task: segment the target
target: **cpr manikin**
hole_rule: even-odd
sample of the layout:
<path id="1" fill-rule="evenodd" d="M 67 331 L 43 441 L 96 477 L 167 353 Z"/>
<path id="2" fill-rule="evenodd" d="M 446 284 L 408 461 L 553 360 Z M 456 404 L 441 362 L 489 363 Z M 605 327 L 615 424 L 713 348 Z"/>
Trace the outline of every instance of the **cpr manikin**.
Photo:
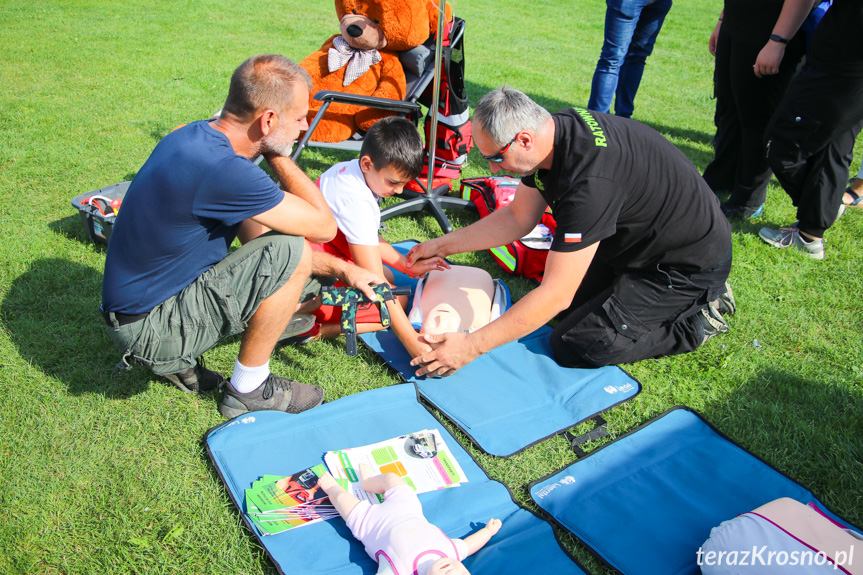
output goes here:
<path id="1" fill-rule="evenodd" d="M 501 284 L 493 280 L 487 271 L 478 268 L 453 265 L 450 269 L 430 271 L 417 286 L 409 318 L 415 326 L 419 325 L 421 333 L 439 334 L 453 332 L 472 332 L 494 320 L 506 309 L 506 293 Z"/>

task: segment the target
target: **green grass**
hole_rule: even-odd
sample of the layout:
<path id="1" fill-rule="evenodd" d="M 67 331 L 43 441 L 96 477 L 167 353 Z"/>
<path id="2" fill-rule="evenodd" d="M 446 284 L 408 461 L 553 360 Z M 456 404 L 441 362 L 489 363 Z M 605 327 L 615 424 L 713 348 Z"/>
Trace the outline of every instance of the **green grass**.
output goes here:
<path id="1" fill-rule="evenodd" d="M 105 249 L 88 243 L 69 199 L 86 191 L 132 178 L 159 139 L 176 125 L 208 116 L 222 105 L 230 73 L 247 55 L 279 51 L 299 61 L 337 29 L 331 2 L 281 1 L 255 6 L 233 0 L 191 2 L 82 0 L 4 1 L 0 15 L 0 283 L 0 573 L 271 573 L 275 570 L 239 518 L 199 442 L 206 430 L 222 421 L 213 396 L 186 396 L 140 369 L 118 376 L 112 369 L 119 356 L 102 331 L 98 308 Z M 755 235 L 760 225 L 781 225 L 796 219 L 789 199 L 773 185 L 763 218 L 734 226 L 735 261 L 731 278 L 741 311 L 730 319 L 731 331 L 694 353 L 623 366 L 644 385 L 642 394 L 606 414 L 612 434 L 622 433 L 677 404 L 698 409 L 724 433 L 808 487 L 848 520 L 863 526 L 863 374 L 861 282 L 863 213 L 851 209 L 828 233 L 827 260 L 818 262 L 767 247 Z M 472 101 L 503 82 L 523 90 L 552 110 L 585 103 L 601 42 L 604 3 L 555 0 L 505 4 L 474 0 L 454 5 L 468 23 L 466 42 L 468 90 Z M 721 6 L 720 0 L 675 3 L 648 64 L 636 105 L 636 117 L 670 138 L 702 170 L 710 160 L 713 129 L 712 64 L 706 41 Z M 398 382 L 369 352 L 349 359 L 338 340 L 276 351 L 272 366 L 281 374 L 324 385 L 330 399 Z M 481 465 L 525 503 L 527 483 L 575 460 L 559 436 L 505 460 L 474 453 Z M 440 232 L 433 219 L 419 215 L 389 221 L 388 240 L 431 238 Z M 234 339 L 207 353 L 209 366 L 229 373 L 239 346 Z M 579 544 L 564 536 L 564 544 L 595 573 L 609 572 Z M 340 157 L 313 152 L 302 163 L 313 177 Z M 453 258 L 500 273 L 486 253 Z M 473 153 L 465 176 L 484 175 L 489 168 Z M 529 282 L 506 278 L 516 297 L 531 289 Z M 453 213 L 457 226 L 470 224 L 474 215 Z"/>

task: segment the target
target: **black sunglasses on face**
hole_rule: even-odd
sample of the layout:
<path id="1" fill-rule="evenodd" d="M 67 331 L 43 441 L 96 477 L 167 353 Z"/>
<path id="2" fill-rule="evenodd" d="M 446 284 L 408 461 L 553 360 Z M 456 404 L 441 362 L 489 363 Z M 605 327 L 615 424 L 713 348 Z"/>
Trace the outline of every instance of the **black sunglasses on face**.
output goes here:
<path id="1" fill-rule="evenodd" d="M 510 142 L 496 153 L 492 155 L 485 155 L 481 154 L 483 158 L 487 161 L 494 163 L 502 163 L 503 159 L 502 155 L 508 150 L 515 141 L 518 135 L 517 133 Z"/>

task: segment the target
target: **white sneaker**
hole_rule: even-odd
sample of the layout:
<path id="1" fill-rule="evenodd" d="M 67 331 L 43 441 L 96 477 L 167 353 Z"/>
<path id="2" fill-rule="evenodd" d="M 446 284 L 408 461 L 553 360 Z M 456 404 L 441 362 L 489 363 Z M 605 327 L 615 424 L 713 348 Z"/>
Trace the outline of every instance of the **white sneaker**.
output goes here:
<path id="1" fill-rule="evenodd" d="M 786 248 L 794 246 L 809 257 L 814 259 L 823 260 L 825 256 L 824 247 L 824 243 L 822 239 L 814 239 L 810 241 L 805 240 L 800 233 L 799 229 L 794 224 L 794 227 L 788 227 L 775 230 L 768 228 L 762 228 L 759 232 L 759 236 L 767 243 L 778 248 Z"/>

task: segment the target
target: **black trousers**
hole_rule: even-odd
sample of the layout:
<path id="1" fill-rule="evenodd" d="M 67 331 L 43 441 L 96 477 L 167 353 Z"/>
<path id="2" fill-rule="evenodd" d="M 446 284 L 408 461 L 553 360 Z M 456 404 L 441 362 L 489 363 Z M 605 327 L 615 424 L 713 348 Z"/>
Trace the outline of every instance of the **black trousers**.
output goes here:
<path id="1" fill-rule="evenodd" d="M 754 75 L 753 66 L 764 43 L 741 39 L 720 29 L 715 66 L 715 95 L 717 103 L 717 139 L 714 160 L 705 168 L 704 178 L 713 191 L 728 190 L 731 194 L 728 204 L 755 208 L 764 203 L 771 172 L 764 153 L 764 133 L 770 120 L 794 74 L 803 55 L 803 40 L 796 38 L 789 43 L 778 74 L 759 78 Z"/>
<path id="2" fill-rule="evenodd" d="M 710 271 L 693 274 L 685 274 L 675 270 L 658 268 L 650 272 L 627 273 L 616 276 L 595 262 L 589 269 L 569 309 L 562 314 L 562 319 L 551 335 L 551 346 L 557 362 L 567 367 L 599 367 L 688 352 L 700 346 L 704 338 L 704 327 L 695 316 L 703 307 L 724 293 L 732 261 L 730 245 L 728 255 Z"/>
<path id="3" fill-rule="evenodd" d="M 791 83 L 767 130 L 767 158 L 777 178 L 796 207 L 800 230 L 816 237 L 823 237 L 824 233 L 835 221 L 846 185 L 855 140 L 863 125 L 863 76 L 844 76 L 829 72 L 807 62 Z"/>

